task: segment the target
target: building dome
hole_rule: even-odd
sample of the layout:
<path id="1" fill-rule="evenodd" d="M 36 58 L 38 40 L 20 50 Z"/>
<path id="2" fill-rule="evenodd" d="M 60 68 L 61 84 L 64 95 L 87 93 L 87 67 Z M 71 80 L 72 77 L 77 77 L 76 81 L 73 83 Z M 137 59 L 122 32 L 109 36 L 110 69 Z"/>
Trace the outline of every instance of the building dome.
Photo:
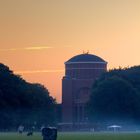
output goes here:
<path id="1" fill-rule="evenodd" d="M 78 63 L 83 62 L 99 62 L 106 63 L 106 61 L 99 57 L 98 56 L 86 53 L 87 54 L 83 54 L 77 55 L 73 57 L 66 62 L 66 64 L 69 63 L 77 63 L 80 62 Z"/>

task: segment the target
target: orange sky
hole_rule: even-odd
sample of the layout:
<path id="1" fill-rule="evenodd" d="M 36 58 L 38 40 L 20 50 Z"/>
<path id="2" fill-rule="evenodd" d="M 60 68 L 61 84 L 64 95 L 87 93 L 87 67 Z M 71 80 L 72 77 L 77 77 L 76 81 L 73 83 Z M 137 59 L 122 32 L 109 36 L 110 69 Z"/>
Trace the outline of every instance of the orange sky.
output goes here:
<path id="1" fill-rule="evenodd" d="M 88 50 L 92 53 L 102 57 L 108 62 L 108 68 L 131 66 L 140 64 L 140 0 L 0 0 L 0 62 L 4 63 L 28 81 L 33 82 L 39 82 L 45 85 L 53 96 L 56 97 L 59 102 L 61 101 L 61 80 L 64 73 L 64 62 L 73 56 Z"/>

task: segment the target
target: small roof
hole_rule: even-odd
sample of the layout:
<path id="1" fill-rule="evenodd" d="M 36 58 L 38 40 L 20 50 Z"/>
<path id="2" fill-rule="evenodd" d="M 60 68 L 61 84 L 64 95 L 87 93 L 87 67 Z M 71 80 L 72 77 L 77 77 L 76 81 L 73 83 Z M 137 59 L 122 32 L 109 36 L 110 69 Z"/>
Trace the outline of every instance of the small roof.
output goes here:
<path id="1" fill-rule="evenodd" d="M 110 125 L 112 126 L 108 126 L 108 128 L 121 128 L 121 126 L 117 125 Z"/>

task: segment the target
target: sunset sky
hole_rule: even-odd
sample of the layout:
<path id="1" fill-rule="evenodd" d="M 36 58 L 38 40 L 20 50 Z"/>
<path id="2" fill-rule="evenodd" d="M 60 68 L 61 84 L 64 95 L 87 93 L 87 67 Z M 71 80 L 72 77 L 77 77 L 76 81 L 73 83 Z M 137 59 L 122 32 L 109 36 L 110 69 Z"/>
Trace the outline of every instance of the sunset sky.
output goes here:
<path id="1" fill-rule="evenodd" d="M 84 51 L 89 50 L 90 53 L 100 56 L 108 62 L 108 69 L 113 68 L 131 66 L 140 64 L 140 0 L 0 0 L 0 62 L 6 64 L 16 73 L 20 74 L 25 79 L 30 82 L 38 82 L 44 84 L 48 89 L 53 97 L 57 98 L 58 103 L 61 101 L 61 80 L 64 74 L 64 62 L 75 55 L 80 54 Z"/>

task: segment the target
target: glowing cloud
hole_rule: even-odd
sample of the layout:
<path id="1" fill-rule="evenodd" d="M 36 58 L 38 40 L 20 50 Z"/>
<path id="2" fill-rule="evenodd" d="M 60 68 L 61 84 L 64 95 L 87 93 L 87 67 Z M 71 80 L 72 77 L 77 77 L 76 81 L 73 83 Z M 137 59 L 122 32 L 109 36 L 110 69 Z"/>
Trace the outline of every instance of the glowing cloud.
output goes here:
<path id="1" fill-rule="evenodd" d="M 16 71 L 13 73 L 20 74 L 30 74 L 43 73 L 51 73 L 64 72 L 64 70 L 62 69 L 58 70 L 39 70 L 25 71 Z"/>
<path id="2" fill-rule="evenodd" d="M 0 49 L 0 51 L 12 51 L 25 50 L 29 51 L 34 50 L 38 50 L 51 49 L 53 47 L 43 46 L 39 46 L 37 47 L 31 47 L 17 48 L 10 48 L 4 49 Z"/>
<path id="3" fill-rule="evenodd" d="M 43 46 L 39 46 L 37 47 L 28 47 L 23 49 L 28 50 L 36 50 L 49 49 L 53 47 Z"/>

